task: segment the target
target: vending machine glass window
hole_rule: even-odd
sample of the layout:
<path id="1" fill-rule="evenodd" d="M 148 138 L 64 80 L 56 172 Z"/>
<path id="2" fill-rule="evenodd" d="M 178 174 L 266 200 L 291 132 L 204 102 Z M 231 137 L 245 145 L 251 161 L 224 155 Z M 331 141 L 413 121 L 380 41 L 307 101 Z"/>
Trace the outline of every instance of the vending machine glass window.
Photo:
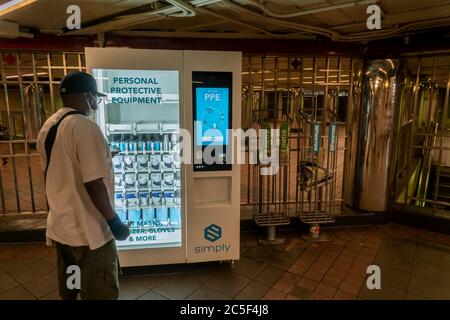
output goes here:
<path id="1" fill-rule="evenodd" d="M 107 98 L 99 106 L 97 121 L 107 139 L 114 156 L 113 161 L 115 184 L 114 205 L 117 213 L 123 222 L 131 224 L 131 235 L 126 241 L 117 241 L 118 249 L 135 249 L 162 247 L 177 247 L 182 245 L 182 213 L 180 172 L 179 123 L 180 104 L 179 99 L 179 72 L 171 70 L 131 70 L 109 69 L 93 69 L 93 74 L 97 82 L 99 91 L 107 94 Z"/>

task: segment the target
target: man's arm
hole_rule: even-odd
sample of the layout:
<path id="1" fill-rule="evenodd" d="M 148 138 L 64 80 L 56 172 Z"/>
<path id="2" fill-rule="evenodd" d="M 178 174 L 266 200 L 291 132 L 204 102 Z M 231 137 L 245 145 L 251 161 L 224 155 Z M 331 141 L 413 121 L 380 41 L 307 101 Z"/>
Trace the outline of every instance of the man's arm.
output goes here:
<path id="1" fill-rule="evenodd" d="M 103 181 L 103 177 L 95 180 L 84 183 L 86 189 L 93 203 L 97 209 L 102 215 L 105 219 L 109 226 L 114 236 L 118 240 L 124 240 L 130 235 L 129 227 L 121 222 L 119 217 L 116 214 L 111 206 L 108 193 Z"/>
<path id="2" fill-rule="evenodd" d="M 112 207 L 106 187 L 103 181 L 103 177 L 109 176 L 112 170 L 107 153 L 107 145 L 104 137 L 99 127 L 90 120 L 80 116 L 79 120 L 76 127 L 74 127 L 75 147 L 80 170 L 81 178 L 85 186 L 87 192 L 94 205 L 106 221 L 112 233 L 117 240 L 124 240 L 129 236 L 130 232 L 128 226 L 122 223 L 120 219 Z"/>
<path id="3" fill-rule="evenodd" d="M 115 213 L 112 207 L 110 202 L 108 193 L 103 181 L 103 177 L 95 180 L 84 183 L 86 189 L 93 203 L 97 209 L 102 215 L 106 220 L 110 220 L 115 217 Z"/>

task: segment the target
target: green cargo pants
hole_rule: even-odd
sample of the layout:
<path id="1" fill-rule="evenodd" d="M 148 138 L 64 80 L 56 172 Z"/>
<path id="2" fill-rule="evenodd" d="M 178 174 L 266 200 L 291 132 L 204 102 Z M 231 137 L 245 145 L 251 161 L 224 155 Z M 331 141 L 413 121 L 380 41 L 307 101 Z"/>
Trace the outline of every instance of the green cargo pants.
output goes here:
<path id="1" fill-rule="evenodd" d="M 115 240 L 111 240 L 100 248 L 91 251 L 88 246 L 74 247 L 56 243 L 57 259 L 57 265 L 59 292 L 60 296 L 64 299 L 74 299 L 79 292 L 82 300 L 113 300 L 117 299 L 119 294 L 118 271 L 118 260 Z M 73 287 L 73 279 L 75 272 L 68 266 L 78 266 L 80 271 L 80 285 L 79 289 Z M 68 279 L 70 284 L 66 284 Z"/>

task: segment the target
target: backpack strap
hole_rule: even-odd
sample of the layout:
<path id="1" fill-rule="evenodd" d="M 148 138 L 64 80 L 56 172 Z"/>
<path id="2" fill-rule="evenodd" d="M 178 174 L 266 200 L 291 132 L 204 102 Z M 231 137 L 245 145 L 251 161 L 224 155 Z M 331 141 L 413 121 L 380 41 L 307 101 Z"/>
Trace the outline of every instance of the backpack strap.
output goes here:
<path id="1" fill-rule="evenodd" d="M 49 131 L 45 140 L 45 148 L 47 161 L 45 173 L 46 177 L 50 161 L 52 149 L 55 141 L 58 129 L 59 126 L 66 117 L 73 114 L 79 114 L 83 115 L 84 114 L 79 111 L 69 111 L 62 116 L 55 125 L 52 126 Z"/>

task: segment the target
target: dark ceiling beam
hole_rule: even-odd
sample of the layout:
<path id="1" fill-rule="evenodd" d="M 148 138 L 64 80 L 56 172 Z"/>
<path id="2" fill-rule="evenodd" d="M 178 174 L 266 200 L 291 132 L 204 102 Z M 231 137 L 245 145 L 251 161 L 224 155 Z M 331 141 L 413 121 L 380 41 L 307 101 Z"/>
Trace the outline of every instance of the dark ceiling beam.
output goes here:
<path id="1" fill-rule="evenodd" d="M 339 54 L 346 55 L 359 53 L 362 46 L 357 44 L 351 43 L 342 44 L 325 40 L 321 40 L 265 39 L 245 39 L 183 38 L 153 38 L 114 36 L 107 38 L 107 46 L 116 47 L 121 47 L 126 46 L 134 48 L 152 48 L 156 49 L 191 50 L 207 50 L 230 51 L 241 51 L 245 53 L 287 53 L 291 54 L 295 53 L 312 54 Z"/>
<path id="2" fill-rule="evenodd" d="M 105 45 L 109 47 L 123 47 L 157 49 L 192 50 L 207 50 L 240 51 L 247 53 L 263 53 L 327 55 L 364 56 L 394 56 L 408 53 L 450 50 L 450 35 L 448 29 L 444 28 L 433 33 L 410 35 L 406 45 L 403 37 L 372 41 L 365 43 L 350 43 L 334 42 L 328 39 L 320 38 L 316 40 L 272 39 L 232 39 L 198 38 L 158 38 L 122 36 L 106 34 Z M 39 34 L 32 39 L 0 39 L 0 49 L 12 49 L 43 51 L 83 51 L 85 47 L 91 47 L 97 45 L 95 36 L 58 36 Z"/>
<path id="3" fill-rule="evenodd" d="M 34 38 L 28 39 L 21 38 L 13 39 L 8 39 L 0 38 L 0 50 L 23 50 L 46 51 L 84 51 L 84 47 L 91 47 L 96 45 L 96 36 L 59 36 L 48 34 L 35 34 Z"/>

